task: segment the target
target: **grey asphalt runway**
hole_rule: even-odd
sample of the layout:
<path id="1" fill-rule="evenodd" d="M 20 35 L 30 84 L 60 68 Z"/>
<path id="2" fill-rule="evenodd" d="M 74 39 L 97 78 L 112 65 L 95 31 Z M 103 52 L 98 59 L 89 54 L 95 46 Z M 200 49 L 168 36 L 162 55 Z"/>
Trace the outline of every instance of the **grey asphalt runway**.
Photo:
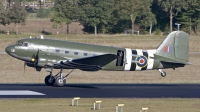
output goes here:
<path id="1" fill-rule="evenodd" d="M 53 86 L 51 87 L 44 84 L 0 84 L 0 98 L 70 98 L 74 97 L 89 98 L 200 98 L 200 84 L 67 84 L 63 87 L 59 87 Z"/>

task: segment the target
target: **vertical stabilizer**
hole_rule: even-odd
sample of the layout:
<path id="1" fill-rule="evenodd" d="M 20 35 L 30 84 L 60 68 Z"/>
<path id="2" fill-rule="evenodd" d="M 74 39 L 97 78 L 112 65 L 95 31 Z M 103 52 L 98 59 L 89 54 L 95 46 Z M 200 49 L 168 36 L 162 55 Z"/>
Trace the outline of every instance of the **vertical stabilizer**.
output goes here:
<path id="1" fill-rule="evenodd" d="M 171 33 L 170 33 L 162 43 L 158 46 L 157 51 L 155 55 L 158 57 L 159 57 L 160 61 L 172 62 L 183 63 L 187 63 L 189 58 L 189 35 L 186 33 L 182 31 L 175 31 Z"/>

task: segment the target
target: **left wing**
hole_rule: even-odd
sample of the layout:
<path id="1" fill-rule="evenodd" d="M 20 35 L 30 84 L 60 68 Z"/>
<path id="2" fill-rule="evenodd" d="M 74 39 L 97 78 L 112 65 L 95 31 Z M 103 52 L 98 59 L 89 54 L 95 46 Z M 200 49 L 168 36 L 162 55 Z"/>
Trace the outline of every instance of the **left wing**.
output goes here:
<path id="1" fill-rule="evenodd" d="M 61 61 L 57 64 L 59 65 L 66 68 L 73 69 L 79 69 L 85 71 L 97 71 L 101 69 L 103 69 L 101 68 L 111 62 L 117 58 L 117 55 L 113 54 L 102 54 L 104 55 L 99 55 L 90 57 L 80 58 L 73 59 L 69 60 Z"/>

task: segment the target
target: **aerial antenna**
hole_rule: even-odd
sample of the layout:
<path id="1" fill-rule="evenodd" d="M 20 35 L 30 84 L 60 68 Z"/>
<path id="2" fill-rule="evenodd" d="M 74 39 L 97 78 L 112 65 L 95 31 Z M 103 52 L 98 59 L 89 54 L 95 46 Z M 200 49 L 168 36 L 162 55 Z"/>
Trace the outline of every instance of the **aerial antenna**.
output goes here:
<path id="1" fill-rule="evenodd" d="M 180 25 L 182 24 L 176 23 L 174 24 L 177 25 L 177 31 L 181 30 L 180 29 Z"/>

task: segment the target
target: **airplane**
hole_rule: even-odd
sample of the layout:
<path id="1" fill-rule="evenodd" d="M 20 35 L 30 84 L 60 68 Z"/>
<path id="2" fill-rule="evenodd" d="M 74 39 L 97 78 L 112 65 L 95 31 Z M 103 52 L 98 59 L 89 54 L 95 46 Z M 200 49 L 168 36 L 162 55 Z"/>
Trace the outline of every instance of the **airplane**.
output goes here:
<path id="1" fill-rule="evenodd" d="M 47 86 L 52 86 L 55 84 L 59 87 L 64 86 L 66 82 L 66 78 L 72 73 L 74 69 L 79 69 L 83 71 L 97 71 L 101 70 L 114 71 L 133 71 L 154 70 L 158 70 L 161 74 L 162 78 L 166 76 L 166 72 L 160 70 L 170 68 L 175 69 L 179 67 L 183 67 L 186 65 L 192 65 L 188 62 L 189 58 L 189 35 L 182 31 L 174 31 L 169 34 L 159 46 L 155 49 L 146 50 L 138 49 L 122 48 L 110 46 L 105 46 L 89 44 L 73 42 L 57 40 L 49 39 L 44 38 L 43 36 L 39 37 L 22 39 L 18 40 L 14 45 L 10 45 L 5 48 L 6 53 L 13 57 L 18 59 L 24 61 L 24 68 L 27 64 L 27 66 L 32 67 L 36 69 L 36 71 L 41 71 L 42 67 L 50 74 L 45 77 L 44 81 Z M 60 69 L 59 73 L 55 75 L 51 74 L 53 69 Z M 63 75 L 63 69 L 72 69 L 67 75 Z"/>

